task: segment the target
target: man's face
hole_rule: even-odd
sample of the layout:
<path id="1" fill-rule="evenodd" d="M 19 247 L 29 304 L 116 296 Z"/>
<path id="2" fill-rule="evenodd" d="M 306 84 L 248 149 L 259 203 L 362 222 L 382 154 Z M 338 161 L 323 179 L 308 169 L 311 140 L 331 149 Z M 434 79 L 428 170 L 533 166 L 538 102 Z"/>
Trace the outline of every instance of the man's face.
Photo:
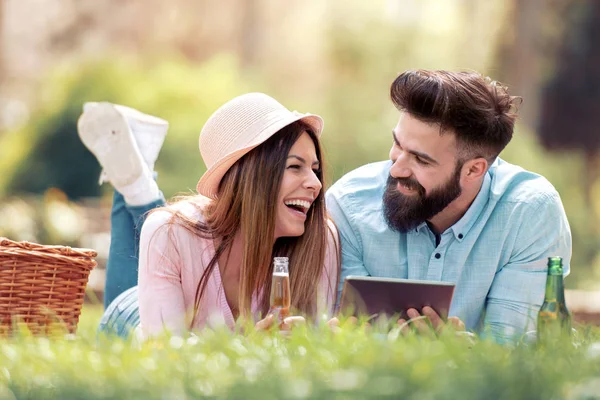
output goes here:
<path id="1" fill-rule="evenodd" d="M 461 178 L 462 162 L 457 162 L 457 149 L 455 136 L 451 131 L 440 135 L 440 125 L 421 122 L 403 111 L 397 125 L 393 130 L 394 143 L 390 151 L 390 158 L 393 162 L 383 198 L 384 215 L 388 224 L 392 229 L 402 232 L 406 232 L 438 214 L 461 194 Z"/>

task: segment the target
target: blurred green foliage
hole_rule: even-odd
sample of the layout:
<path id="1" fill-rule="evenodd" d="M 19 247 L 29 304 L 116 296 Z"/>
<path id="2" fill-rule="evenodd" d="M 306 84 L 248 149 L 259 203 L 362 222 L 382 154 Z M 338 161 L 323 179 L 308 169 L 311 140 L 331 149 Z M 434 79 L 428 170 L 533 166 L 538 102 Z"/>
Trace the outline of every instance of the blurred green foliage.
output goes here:
<path id="1" fill-rule="evenodd" d="M 324 323 L 319 328 L 297 327 L 288 338 L 276 332 L 256 332 L 251 329 L 244 336 L 226 330 L 205 330 L 191 337 L 163 337 L 137 345 L 114 338 L 96 338 L 95 325 L 81 326 L 88 321 L 81 321 L 77 336 L 38 337 L 22 336 L 0 341 L 0 399 L 188 399 L 197 398 L 264 399 L 518 399 L 597 399 L 600 373 L 598 332 L 583 328 L 574 346 L 567 342 L 548 348 L 540 347 L 523 342 L 513 347 L 504 347 L 488 341 L 479 341 L 445 332 L 438 339 L 413 335 L 403 336 L 395 329 L 390 330 L 374 325 L 369 329 L 346 326 L 334 335 Z"/>
<path id="2" fill-rule="evenodd" d="M 9 132 L 0 138 L 0 196 L 25 192 L 40 194 L 52 187 L 62 190 L 72 199 L 100 195 L 100 190 L 97 184 L 100 168 L 95 158 L 83 145 L 79 139 L 76 126 L 84 101 L 107 101 L 127 105 L 170 121 L 170 130 L 157 167 L 161 187 L 168 196 L 193 188 L 204 167 L 197 146 L 198 135 L 204 122 L 215 109 L 230 98 L 248 91 L 239 74 L 233 58 L 224 55 L 199 66 L 174 58 L 168 60 L 154 59 L 142 62 L 120 56 L 103 60 L 56 71 L 41 86 L 40 101 L 28 124 L 16 131 Z"/>
<path id="3" fill-rule="evenodd" d="M 96 186 L 100 168 L 95 159 L 80 142 L 76 130 L 76 122 L 85 101 L 109 101 L 127 105 L 168 120 L 170 129 L 156 166 L 159 177 L 159 185 L 167 197 L 192 191 L 205 168 L 197 147 L 199 133 L 208 116 L 223 103 L 237 95 L 251 91 L 264 91 L 274 96 L 290 109 L 321 114 L 326 119 L 323 140 L 329 184 L 361 164 L 386 159 L 391 143 L 391 130 L 397 121 L 398 114 L 389 101 L 389 85 L 398 72 L 412 67 L 445 68 L 446 56 L 440 56 L 438 63 L 428 59 L 418 64 L 420 51 L 411 44 L 410 30 L 398 26 L 379 24 L 356 24 L 348 19 L 340 19 L 328 34 L 327 55 L 328 70 L 335 71 L 320 83 L 305 82 L 312 88 L 310 92 L 298 90 L 299 82 L 282 85 L 279 76 L 241 71 L 236 56 L 226 54 L 217 56 L 199 64 L 174 56 L 149 57 L 143 60 L 117 55 L 59 69 L 50 75 L 42 85 L 38 104 L 28 124 L 0 137 L 0 198 L 30 192 L 41 194 L 52 186 L 64 191 L 70 199 L 110 194 L 110 185 Z M 568 287 L 594 288 L 600 277 L 600 261 L 598 249 L 600 229 L 596 228 L 600 214 L 600 202 L 592 209 L 586 204 L 582 176 L 585 168 L 580 154 L 573 152 L 549 153 L 541 147 L 527 126 L 519 125 L 512 142 L 502 155 L 504 159 L 546 176 L 557 188 L 562 197 L 573 233 L 572 276 L 566 281 Z M 424 37 L 421 42 L 425 45 L 437 39 Z"/>

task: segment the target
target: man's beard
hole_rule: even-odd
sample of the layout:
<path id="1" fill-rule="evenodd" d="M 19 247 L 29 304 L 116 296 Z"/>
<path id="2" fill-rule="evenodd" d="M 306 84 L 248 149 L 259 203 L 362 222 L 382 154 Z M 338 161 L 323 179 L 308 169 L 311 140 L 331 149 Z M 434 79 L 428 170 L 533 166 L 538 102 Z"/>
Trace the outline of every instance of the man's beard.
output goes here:
<path id="1" fill-rule="evenodd" d="M 439 213 L 461 194 L 460 179 L 460 173 L 463 163 L 458 163 L 454 173 L 447 182 L 440 187 L 435 188 L 429 195 L 426 195 L 426 191 L 416 180 L 409 178 L 398 178 L 388 177 L 387 186 L 383 196 L 383 208 L 385 220 L 390 228 L 396 231 L 405 233 L 431 218 Z M 413 195 L 404 195 L 396 188 L 399 183 L 409 188 L 418 191 Z"/>

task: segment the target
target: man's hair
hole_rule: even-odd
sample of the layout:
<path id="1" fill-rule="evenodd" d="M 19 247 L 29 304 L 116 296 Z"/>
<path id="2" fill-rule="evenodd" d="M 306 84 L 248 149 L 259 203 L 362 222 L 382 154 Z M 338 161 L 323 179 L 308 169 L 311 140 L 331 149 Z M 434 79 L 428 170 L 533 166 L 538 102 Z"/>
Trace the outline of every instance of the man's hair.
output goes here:
<path id="1" fill-rule="evenodd" d="M 404 111 L 423 122 L 440 125 L 440 135 L 451 129 L 456 135 L 459 159 L 463 161 L 472 158 L 483 157 L 491 164 L 512 138 L 514 125 L 516 118 L 516 102 L 522 98 L 509 95 L 507 87 L 476 72 L 460 72 L 418 70 L 401 73 L 392 83 L 390 91 L 391 99 L 398 110 Z"/>

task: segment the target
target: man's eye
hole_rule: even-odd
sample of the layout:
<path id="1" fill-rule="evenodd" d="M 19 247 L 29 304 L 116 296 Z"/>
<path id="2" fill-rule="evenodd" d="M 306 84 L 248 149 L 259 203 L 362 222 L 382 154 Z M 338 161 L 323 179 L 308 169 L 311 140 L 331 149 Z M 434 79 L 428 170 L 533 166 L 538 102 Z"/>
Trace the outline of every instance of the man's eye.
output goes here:
<path id="1" fill-rule="evenodd" d="M 416 161 L 420 164 L 424 165 L 428 165 L 428 162 L 417 156 L 416 159 Z"/>

